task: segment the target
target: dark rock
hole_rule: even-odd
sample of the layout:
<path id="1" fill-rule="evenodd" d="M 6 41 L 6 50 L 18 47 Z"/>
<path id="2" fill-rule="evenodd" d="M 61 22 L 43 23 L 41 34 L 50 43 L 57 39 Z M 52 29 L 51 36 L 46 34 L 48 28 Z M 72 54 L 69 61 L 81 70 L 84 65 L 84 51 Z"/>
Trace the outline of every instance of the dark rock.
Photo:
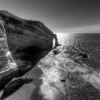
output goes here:
<path id="1" fill-rule="evenodd" d="M 57 38 L 53 32 L 46 27 L 42 22 L 38 21 L 26 20 L 18 17 L 6 11 L 0 11 L 0 23 L 2 23 L 1 26 L 3 25 L 3 29 L 2 27 L 0 28 L 4 34 L 6 34 L 7 39 L 7 43 L 10 51 L 12 55 L 11 55 L 15 62 L 16 62 L 17 66 L 12 68 L 8 67 L 8 69 L 7 70 L 6 66 L 1 66 L 0 73 L 0 91 L 4 89 L 7 84 L 14 78 L 21 77 L 32 69 L 39 61 L 41 59 L 48 54 L 49 51 L 53 49 L 53 39 L 55 39 L 56 43 L 55 45 L 59 44 L 58 43 Z M 14 87 L 16 87 L 16 84 L 13 84 Z M 12 93 L 16 91 L 16 90 L 12 92 Z M 9 94 L 10 92 L 6 93 Z M 12 89 L 12 86 L 11 87 Z"/>
<path id="2" fill-rule="evenodd" d="M 58 49 L 54 49 L 53 52 L 55 55 L 59 54 L 61 51 Z"/>
<path id="3" fill-rule="evenodd" d="M 18 77 L 19 78 L 15 78 L 10 81 L 12 82 L 10 82 L 5 86 L 4 91 L 1 97 L 1 99 L 4 99 L 10 96 L 11 95 L 21 87 L 22 85 L 27 84 L 33 81 L 35 79 L 31 79 Z"/>
<path id="4" fill-rule="evenodd" d="M 88 55 L 84 53 L 79 53 L 78 56 L 80 56 L 84 58 L 88 58 Z"/>
<path id="5" fill-rule="evenodd" d="M 9 69 L 4 71 L 0 73 L 0 91 L 3 90 L 6 85 L 14 78 L 21 77 L 22 76 L 32 69 L 32 67 L 28 67 L 24 65 L 25 66 L 20 66 L 17 68 Z"/>
<path id="6" fill-rule="evenodd" d="M 6 11 L 0 11 L 0 20 L 3 21 L 3 24 L 6 32 L 7 40 L 8 45 L 14 59 L 19 65 L 19 58 L 21 62 L 22 60 L 26 66 L 26 64 L 27 62 L 32 64 L 35 65 L 39 60 L 40 59 L 46 55 L 52 48 L 53 44 L 53 39 L 57 40 L 55 45 L 59 44 L 58 43 L 58 41 L 56 35 L 50 30 L 42 23 L 39 21 L 26 20 L 18 17 Z"/>
<path id="7" fill-rule="evenodd" d="M 62 79 L 64 80 L 60 80 L 61 82 L 65 82 L 67 80 Z"/>

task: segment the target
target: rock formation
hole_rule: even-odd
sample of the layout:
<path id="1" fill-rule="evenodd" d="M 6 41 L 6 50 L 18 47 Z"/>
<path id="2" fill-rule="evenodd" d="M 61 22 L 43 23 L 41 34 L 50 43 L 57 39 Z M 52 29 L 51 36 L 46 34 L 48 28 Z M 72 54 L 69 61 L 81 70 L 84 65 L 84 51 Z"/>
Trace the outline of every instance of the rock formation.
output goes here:
<path id="1" fill-rule="evenodd" d="M 58 40 L 55 37 L 57 36 L 45 26 L 44 25 L 42 22 L 29 20 L 22 19 L 15 16 L 5 11 L 0 11 L 0 18 L 4 23 L 3 22 L 6 31 L 8 46 L 9 44 L 9 49 L 10 49 L 12 53 L 15 57 L 19 57 L 19 55 L 20 55 L 22 59 L 28 60 L 32 60 L 36 54 L 45 50 L 51 49 L 53 44 L 53 39 L 54 39 Z M 24 54 L 20 54 L 18 53 L 23 53 L 21 52 L 26 53 L 26 57 L 25 58 Z M 56 44 L 57 46 L 57 42 L 56 40 Z"/>
<path id="2" fill-rule="evenodd" d="M 4 89 L 4 91 L 1 98 L 4 99 L 8 97 L 10 96 L 8 95 L 10 95 L 17 91 L 23 84 L 27 84 L 33 81 L 33 79 L 30 79 L 18 77 L 18 78 L 11 79 L 13 80 L 7 84 Z"/>
<path id="3" fill-rule="evenodd" d="M 38 100 L 40 96 L 41 99 L 40 100 L 44 99 L 47 100 L 99 100 L 100 98 L 100 34 L 83 34 L 79 33 L 81 34 L 70 35 L 72 36 L 66 39 L 61 47 L 58 47 L 54 50 L 53 50 L 46 56 L 42 59 L 40 61 L 37 65 L 38 67 L 42 69 L 42 71 L 44 74 L 44 76 L 41 76 L 42 82 L 42 83 L 35 88 L 32 93 L 30 97 L 30 100 Z M 37 98 L 33 95 L 36 94 L 37 96 Z M 62 96 L 63 94 L 63 98 Z"/>
<path id="4" fill-rule="evenodd" d="M 11 94 L 6 92 L 10 90 L 6 90 L 6 89 L 10 89 L 10 86 L 14 88 L 14 86 L 17 87 L 17 84 L 19 87 L 19 84 L 16 83 L 15 85 L 9 82 L 19 82 L 17 81 L 11 81 L 14 78 L 21 77 L 26 73 L 32 69 L 42 57 L 44 57 L 51 49 L 52 51 L 53 45 L 53 39 L 55 39 L 55 46 L 59 45 L 58 44 L 57 38 L 55 34 L 45 26 L 42 22 L 38 21 L 28 20 L 20 18 L 6 11 L 0 11 L 0 23 L 2 23 L 0 27 L 0 28 L 4 34 L 6 34 L 8 49 L 11 54 L 10 53 L 10 57 L 12 57 L 13 61 L 15 61 L 16 67 L 9 65 L 9 67 L 2 65 L 0 68 L 0 90 L 3 90 L 5 87 L 4 94 L 1 98 L 6 98 L 5 95 L 6 96 L 5 94 L 7 94 L 7 97 L 13 93 L 11 91 Z M 6 66 L 10 60 L 11 62 L 11 58 L 7 59 L 5 63 L 6 63 Z M 9 86 L 8 88 L 4 86 Z M 12 91 L 15 92 L 15 91 L 16 90 Z M 5 56 L 7 55 L 6 53 Z M 24 84 L 23 81 L 22 83 Z"/>

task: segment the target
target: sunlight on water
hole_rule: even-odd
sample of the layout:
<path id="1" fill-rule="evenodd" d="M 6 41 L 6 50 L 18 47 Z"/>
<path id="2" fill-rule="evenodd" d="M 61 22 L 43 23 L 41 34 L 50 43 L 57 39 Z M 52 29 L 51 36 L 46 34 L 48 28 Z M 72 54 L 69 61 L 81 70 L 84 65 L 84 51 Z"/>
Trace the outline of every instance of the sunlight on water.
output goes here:
<path id="1" fill-rule="evenodd" d="M 67 39 L 70 35 L 70 33 L 54 33 L 57 34 L 58 41 L 59 43 L 63 43 L 65 39 Z"/>

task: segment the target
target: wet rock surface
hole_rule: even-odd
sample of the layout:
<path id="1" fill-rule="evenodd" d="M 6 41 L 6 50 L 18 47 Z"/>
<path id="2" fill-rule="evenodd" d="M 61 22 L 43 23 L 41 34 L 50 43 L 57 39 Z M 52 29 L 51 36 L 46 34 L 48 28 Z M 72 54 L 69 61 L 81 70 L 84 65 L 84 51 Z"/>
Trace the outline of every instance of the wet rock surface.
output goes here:
<path id="1" fill-rule="evenodd" d="M 38 86 L 36 88 L 32 93 L 31 96 L 31 100 L 35 98 L 34 97 L 33 95 L 35 90 L 37 94 L 37 95 L 41 97 L 41 100 L 44 98 L 46 100 L 99 100 L 100 98 L 100 71 L 99 64 L 100 58 L 99 60 L 100 50 L 100 35 L 98 34 L 75 34 L 67 40 L 64 40 L 64 41 L 63 45 L 56 48 L 57 52 L 56 55 L 53 49 L 47 56 L 40 60 L 40 61 L 37 66 L 41 69 L 44 75 L 44 76 L 41 77 L 42 83 Z M 45 89 L 45 91 L 51 91 L 50 94 L 46 94 L 43 90 Z M 59 98 L 61 99 L 56 98 L 57 96 L 57 95 L 61 96 Z M 53 97 L 55 98 L 50 98 L 49 96 Z M 53 88 L 51 88 L 49 87 L 53 86 Z M 56 97 L 54 96 L 55 94 L 56 96 Z M 47 86 L 48 88 L 46 88 Z M 38 100 L 37 98 L 36 100 Z M 59 51 L 61 52 L 58 52 Z"/>

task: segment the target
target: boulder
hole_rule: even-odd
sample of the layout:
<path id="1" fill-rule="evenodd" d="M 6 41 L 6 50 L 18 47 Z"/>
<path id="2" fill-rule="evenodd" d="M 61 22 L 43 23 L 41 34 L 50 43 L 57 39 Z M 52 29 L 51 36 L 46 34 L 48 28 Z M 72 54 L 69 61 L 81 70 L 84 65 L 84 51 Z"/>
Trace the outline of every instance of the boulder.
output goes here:
<path id="1" fill-rule="evenodd" d="M 30 97 L 30 100 L 32 100 L 35 98 L 35 100 L 38 100 L 40 95 L 41 98 L 40 92 L 42 95 L 42 99 L 41 100 L 46 97 L 56 97 L 52 100 L 57 100 L 55 99 L 59 96 L 58 95 L 63 94 L 64 100 L 100 100 L 100 34 L 87 33 L 85 34 L 79 33 L 81 34 L 74 34 L 69 36 L 69 38 L 66 37 L 65 40 L 63 40 L 62 46 L 53 50 L 45 57 L 39 62 L 37 66 L 42 69 L 42 71 L 44 75 L 44 80 L 42 80 L 42 83 L 34 89 Z M 60 94 L 56 95 L 57 93 L 57 91 L 55 95 L 55 91 L 52 87 L 50 90 L 50 93 L 52 93 L 52 96 L 46 92 L 50 89 L 50 84 L 60 92 Z M 45 87 L 45 83 L 46 81 L 49 85 L 48 86 L 49 88 Z M 37 95 L 37 98 L 34 96 Z M 62 100 L 63 100 L 63 98 L 59 99 Z M 42 93 L 41 92 L 41 90 L 43 90 Z M 39 78 L 42 79 L 42 78 L 43 77 Z M 49 100 L 52 98 L 48 99 Z"/>

